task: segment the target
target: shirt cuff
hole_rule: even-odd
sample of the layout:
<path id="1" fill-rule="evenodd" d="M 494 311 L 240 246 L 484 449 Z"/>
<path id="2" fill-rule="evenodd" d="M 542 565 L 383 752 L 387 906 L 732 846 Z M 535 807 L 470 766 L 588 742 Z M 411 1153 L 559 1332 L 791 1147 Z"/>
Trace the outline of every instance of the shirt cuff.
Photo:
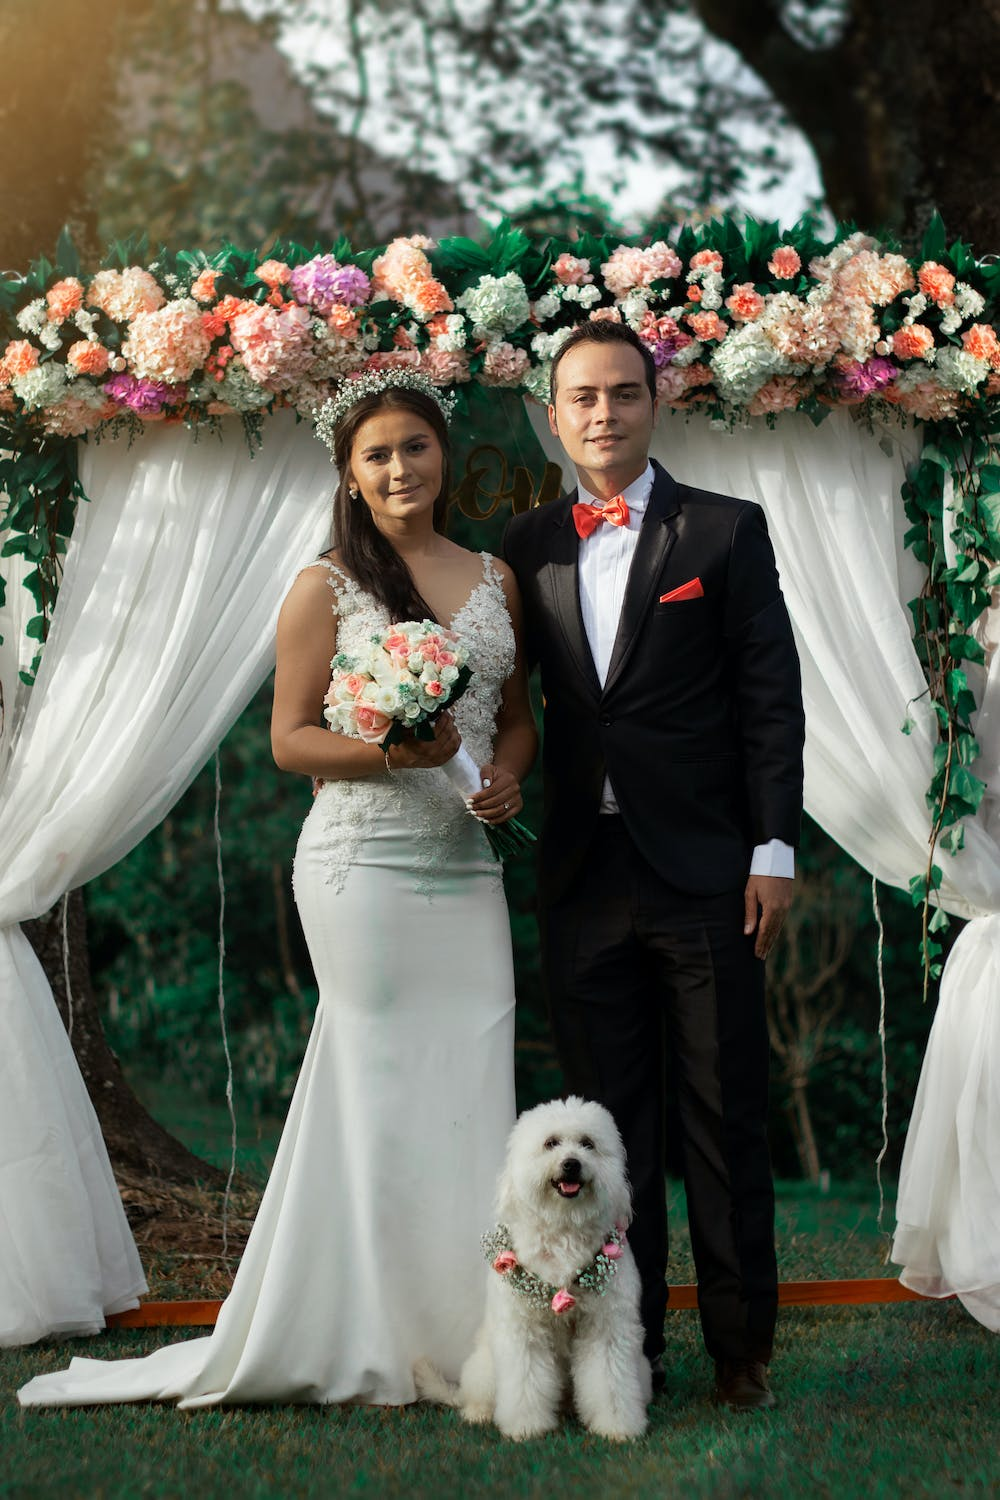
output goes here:
<path id="1" fill-rule="evenodd" d="M 794 848 L 778 839 L 772 839 L 766 843 L 755 847 L 753 851 L 749 875 L 772 876 L 793 879 L 795 874 Z"/>

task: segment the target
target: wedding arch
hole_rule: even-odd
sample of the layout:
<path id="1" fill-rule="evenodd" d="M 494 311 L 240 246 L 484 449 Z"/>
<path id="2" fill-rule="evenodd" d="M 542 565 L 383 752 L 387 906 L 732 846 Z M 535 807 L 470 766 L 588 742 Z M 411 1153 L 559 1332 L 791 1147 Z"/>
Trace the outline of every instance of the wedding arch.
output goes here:
<path id="1" fill-rule="evenodd" d="M 626 319 L 648 344 L 657 367 L 660 410 L 653 451 L 679 478 L 760 501 L 766 512 L 802 658 L 807 719 L 806 800 L 809 813 L 878 880 L 909 890 L 924 912 L 925 977 L 942 983 L 904 1155 L 893 1255 L 908 1286 L 929 1295 L 958 1295 L 987 1326 L 1000 1329 L 1000 1183 L 995 1132 L 1000 1096 L 1000 676 L 994 586 L 1000 573 L 1000 459 L 992 443 L 1000 397 L 1000 267 L 947 240 L 937 219 L 913 259 L 844 227 L 822 242 L 806 220 L 791 229 L 725 220 L 686 228 L 639 246 L 595 237 L 537 241 L 503 224 L 489 244 L 408 236 L 372 252 L 275 244 L 266 258 L 234 247 L 145 257 L 118 245 L 100 271 L 85 275 L 65 235 L 54 259 L 0 281 L 0 476 L 5 492 L 0 539 L 0 1344 L 97 1329 L 146 1290 L 95 1117 L 45 976 L 19 926 L 121 858 L 164 817 L 267 674 L 276 609 L 296 570 L 326 543 L 332 472 L 309 419 L 335 385 L 364 369 L 410 365 L 459 396 L 478 386 L 521 392 L 548 462 L 540 491 L 520 469 L 510 494 L 516 509 L 555 494 L 560 459 L 542 416 L 550 362 L 566 332 L 585 318 Z M 969 919 L 941 974 L 940 932 L 951 913 Z"/>

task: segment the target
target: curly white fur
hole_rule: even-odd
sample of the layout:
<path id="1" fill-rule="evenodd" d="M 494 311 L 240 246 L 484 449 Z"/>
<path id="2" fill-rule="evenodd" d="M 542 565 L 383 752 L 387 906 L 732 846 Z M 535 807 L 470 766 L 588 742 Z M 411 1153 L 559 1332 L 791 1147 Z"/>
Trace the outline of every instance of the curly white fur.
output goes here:
<path id="1" fill-rule="evenodd" d="M 577 1306 L 558 1315 L 518 1292 L 506 1277 L 489 1269 L 485 1318 L 474 1347 L 455 1388 L 424 1360 L 414 1370 L 421 1396 L 459 1407 L 465 1420 L 476 1424 L 492 1421 L 510 1438 L 527 1439 L 558 1427 L 563 1396 L 569 1389 L 579 1419 L 590 1431 L 613 1440 L 634 1439 L 646 1431 L 651 1372 L 642 1351 L 643 1333 L 639 1315 L 640 1280 L 627 1244 L 603 1296 L 574 1284 L 576 1276 L 592 1262 L 615 1224 L 626 1225 L 632 1216 L 624 1150 L 612 1117 L 601 1105 L 575 1097 L 538 1106 L 522 1115 L 511 1132 L 496 1201 L 497 1218 L 508 1227 L 518 1263 L 550 1285 L 570 1290 Z"/>

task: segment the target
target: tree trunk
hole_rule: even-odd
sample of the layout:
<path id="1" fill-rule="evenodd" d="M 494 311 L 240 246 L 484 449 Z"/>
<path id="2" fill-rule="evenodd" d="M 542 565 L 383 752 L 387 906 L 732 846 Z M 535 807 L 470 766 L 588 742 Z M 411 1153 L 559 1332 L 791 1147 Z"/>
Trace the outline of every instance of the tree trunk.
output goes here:
<path id="1" fill-rule="evenodd" d="M 1000 0 L 943 8 L 933 0 L 852 0 L 850 21 L 840 41 L 823 49 L 798 44 L 782 24 L 783 0 L 695 0 L 701 19 L 716 36 L 732 45 L 762 79 L 815 149 L 831 211 L 871 232 L 889 230 L 913 248 L 936 207 L 951 235 L 971 241 L 980 255 L 1000 248 L 1000 199 L 991 186 L 1000 144 Z"/>
<path id="2" fill-rule="evenodd" d="M 106 1040 L 91 983 L 83 891 L 79 888 L 70 894 L 67 913 L 68 967 L 64 962 L 62 901 L 40 919 L 23 923 L 23 928 L 46 973 L 101 1126 L 113 1168 L 177 1184 L 197 1183 L 211 1187 L 222 1186 L 226 1175 L 190 1152 L 149 1114 L 129 1087 L 119 1062 Z M 69 971 L 71 1003 L 67 1000 L 66 967 Z"/>
<path id="3" fill-rule="evenodd" d="M 803 1074 L 789 1079 L 789 1107 L 795 1144 L 804 1177 L 813 1184 L 819 1183 L 820 1162 L 808 1104 L 808 1080 Z"/>

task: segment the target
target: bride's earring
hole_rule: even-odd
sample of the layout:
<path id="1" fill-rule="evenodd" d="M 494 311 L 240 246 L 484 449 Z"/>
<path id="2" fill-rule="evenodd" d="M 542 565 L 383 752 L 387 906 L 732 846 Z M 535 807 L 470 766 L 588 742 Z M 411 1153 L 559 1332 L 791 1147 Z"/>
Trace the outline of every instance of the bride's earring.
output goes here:
<path id="1" fill-rule="evenodd" d="M 349 485 L 348 493 L 351 499 L 357 499 L 359 494 L 357 486 L 353 485 Z"/>

